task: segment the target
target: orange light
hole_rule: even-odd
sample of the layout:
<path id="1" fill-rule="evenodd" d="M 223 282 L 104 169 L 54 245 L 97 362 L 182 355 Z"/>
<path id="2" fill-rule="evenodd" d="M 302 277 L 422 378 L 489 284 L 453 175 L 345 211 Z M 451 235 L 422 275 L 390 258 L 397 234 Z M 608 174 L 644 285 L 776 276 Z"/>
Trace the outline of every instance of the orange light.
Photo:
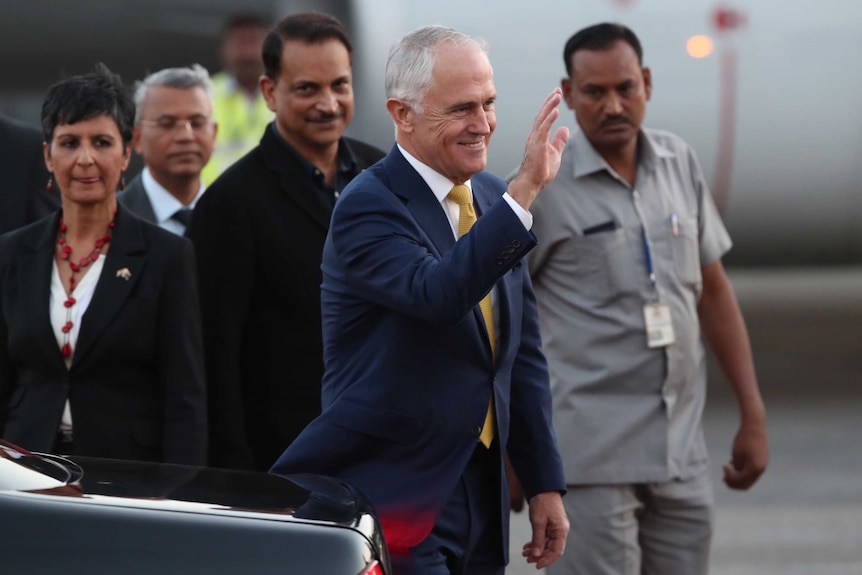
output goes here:
<path id="1" fill-rule="evenodd" d="M 707 35 L 694 35 L 687 41 L 686 46 L 687 51 L 690 56 L 696 58 L 704 58 L 710 55 L 713 50 L 713 42 Z"/>

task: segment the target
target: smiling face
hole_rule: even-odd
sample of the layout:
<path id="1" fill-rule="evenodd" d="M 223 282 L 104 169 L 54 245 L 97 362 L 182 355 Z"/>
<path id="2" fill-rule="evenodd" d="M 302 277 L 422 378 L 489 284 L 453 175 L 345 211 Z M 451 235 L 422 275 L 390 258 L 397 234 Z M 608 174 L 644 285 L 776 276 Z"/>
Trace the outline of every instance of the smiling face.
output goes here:
<path id="1" fill-rule="evenodd" d="M 433 69 L 431 86 L 422 103 L 420 112 L 405 103 L 391 100 L 388 105 L 399 130 L 398 141 L 409 152 L 422 162 L 457 184 L 462 183 L 486 167 L 489 142 L 496 126 L 494 103 L 496 98 L 492 69 L 486 55 L 475 46 L 458 46 L 447 41 L 436 48 L 436 61 Z"/>
<path id="2" fill-rule="evenodd" d="M 81 204 L 94 204 L 113 201 L 121 175 L 128 165 L 132 148 L 123 145 L 122 138 L 116 123 L 113 118 L 107 115 L 100 115 L 71 124 L 59 124 L 54 129 L 51 141 L 44 146 L 46 165 L 61 190 L 64 203 L 68 201 Z"/>
<path id="3" fill-rule="evenodd" d="M 156 181 L 170 190 L 175 182 L 181 185 L 190 180 L 197 180 L 212 153 L 216 136 L 216 128 L 211 121 L 212 108 L 205 91 L 202 87 L 178 88 L 162 86 L 153 86 L 148 89 L 141 108 L 139 125 L 135 127 L 133 143 L 136 150 L 141 155 Z"/>
<path id="4" fill-rule="evenodd" d="M 307 43 L 299 41 L 285 41 L 283 46 L 281 70 L 277 78 L 261 77 L 261 87 L 268 106 L 276 115 L 276 124 L 280 134 L 298 151 L 308 159 L 328 150 L 337 149 L 338 142 L 352 118 L 354 109 L 350 55 L 346 47 L 339 40 L 333 39 L 318 43 Z"/>
<path id="5" fill-rule="evenodd" d="M 627 42 L 620 40 L 607 50 L 578 50 L 572 55 L 571 78 L 563 80 L 562 87 L 564 98 L 569 108 L 575 111 L 577 122 L 587 138 L 599 153 L 616 153 L 622 150 L 634 151 L 638 133 L 646 113 L 646 104 L 651 94 L 651 77 L 649 69 L 640 66 L 636 52 Z"/>

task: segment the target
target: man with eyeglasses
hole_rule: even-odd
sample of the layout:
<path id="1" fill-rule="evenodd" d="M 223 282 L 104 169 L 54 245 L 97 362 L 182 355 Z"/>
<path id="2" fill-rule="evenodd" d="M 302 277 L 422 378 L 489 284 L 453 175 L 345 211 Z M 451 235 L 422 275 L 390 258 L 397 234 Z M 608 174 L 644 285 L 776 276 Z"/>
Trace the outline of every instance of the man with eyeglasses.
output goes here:
<path id="1" fill-rule="evenodd" d="M 192 210 L 204 191 L 201 172 L 212 155 L 217 129 L 212 119 L 212 84 L 207 70 L 196 64 L 186 68 L 167 68 L 151 74 L 138 84 L 135 95 L 136 113 L 132 145 L 144 160 L 145 169 L 118 194 L 118 200 L 135 215 L 179 235 L 184 235 L 192 214 Z"/>

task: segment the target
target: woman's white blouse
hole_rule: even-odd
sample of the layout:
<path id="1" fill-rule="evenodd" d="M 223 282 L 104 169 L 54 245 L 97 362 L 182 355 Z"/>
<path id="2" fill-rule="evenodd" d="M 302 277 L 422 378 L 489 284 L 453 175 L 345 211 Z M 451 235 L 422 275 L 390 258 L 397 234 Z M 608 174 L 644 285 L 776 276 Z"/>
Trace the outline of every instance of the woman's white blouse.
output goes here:
<path id="1" fill-rule="evenodd" d="M 73 293 L 76 303 L 71 309 L 71 316 L 69 320 L 73 322 L 73 326 L 69 334 L 69 340 L 72 350 L 72 355 L 65 359 L 67 369 L 71 366 L 81 325 L 82 318 L 92 299 L 100 275 L 104 266 L 105 255 L 100 254 L 97 260 L 89 265 L 85 274 L 79 278 Z M 53 331 L 59 347 L 62 348 L 65 335 L 61 330 L 67 321 L 67 309 L 64 304 L 67 299 L 67 295 L 59 274 L 56 258 L 53 263 L 50 297 L 50 319 Z M 60 429 L 70 429 L 72 423 L 68 400 L 67 400 Z"/>

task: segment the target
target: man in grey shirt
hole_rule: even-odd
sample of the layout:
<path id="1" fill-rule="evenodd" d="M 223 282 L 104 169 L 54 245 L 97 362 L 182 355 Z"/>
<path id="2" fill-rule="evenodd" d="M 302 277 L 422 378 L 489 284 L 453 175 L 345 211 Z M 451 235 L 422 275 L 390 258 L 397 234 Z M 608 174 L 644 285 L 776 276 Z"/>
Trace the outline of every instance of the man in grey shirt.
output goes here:
<path id="1" fill-rule="evenodd" d="M 720 259 L 731 245 L 691 147 L 673 133 L 640 128 L 651 91 L 650 69 L 642 67 L 641 43 L 629 29 L 617 24 L 599 24 L 576 33 L 563 51 L 569 77 L 561 82 L 567 106 L 575 111 L 579 127 L 567 145 L 558 175 L 533 204 L 534 229 L 540 243 L 528 256 L 538 302 L 544 343 L 550 366 L 554 403 L 554 423 L 564 461 L 568 492 L 564 499 L 571 524 L 565 556 L 548 570 L 552 573 L 693 575 L 707 572 L 712 526 L 712 490 L 700 420 L 706 396 L 705 354 L 700 335 L 702 329 L 732 387 L 741 410 L 741 423 L 723 479 L 732 489 L 749 489 L 767 465 L 766 415 L 756 380 L 746 327 Z"/>

